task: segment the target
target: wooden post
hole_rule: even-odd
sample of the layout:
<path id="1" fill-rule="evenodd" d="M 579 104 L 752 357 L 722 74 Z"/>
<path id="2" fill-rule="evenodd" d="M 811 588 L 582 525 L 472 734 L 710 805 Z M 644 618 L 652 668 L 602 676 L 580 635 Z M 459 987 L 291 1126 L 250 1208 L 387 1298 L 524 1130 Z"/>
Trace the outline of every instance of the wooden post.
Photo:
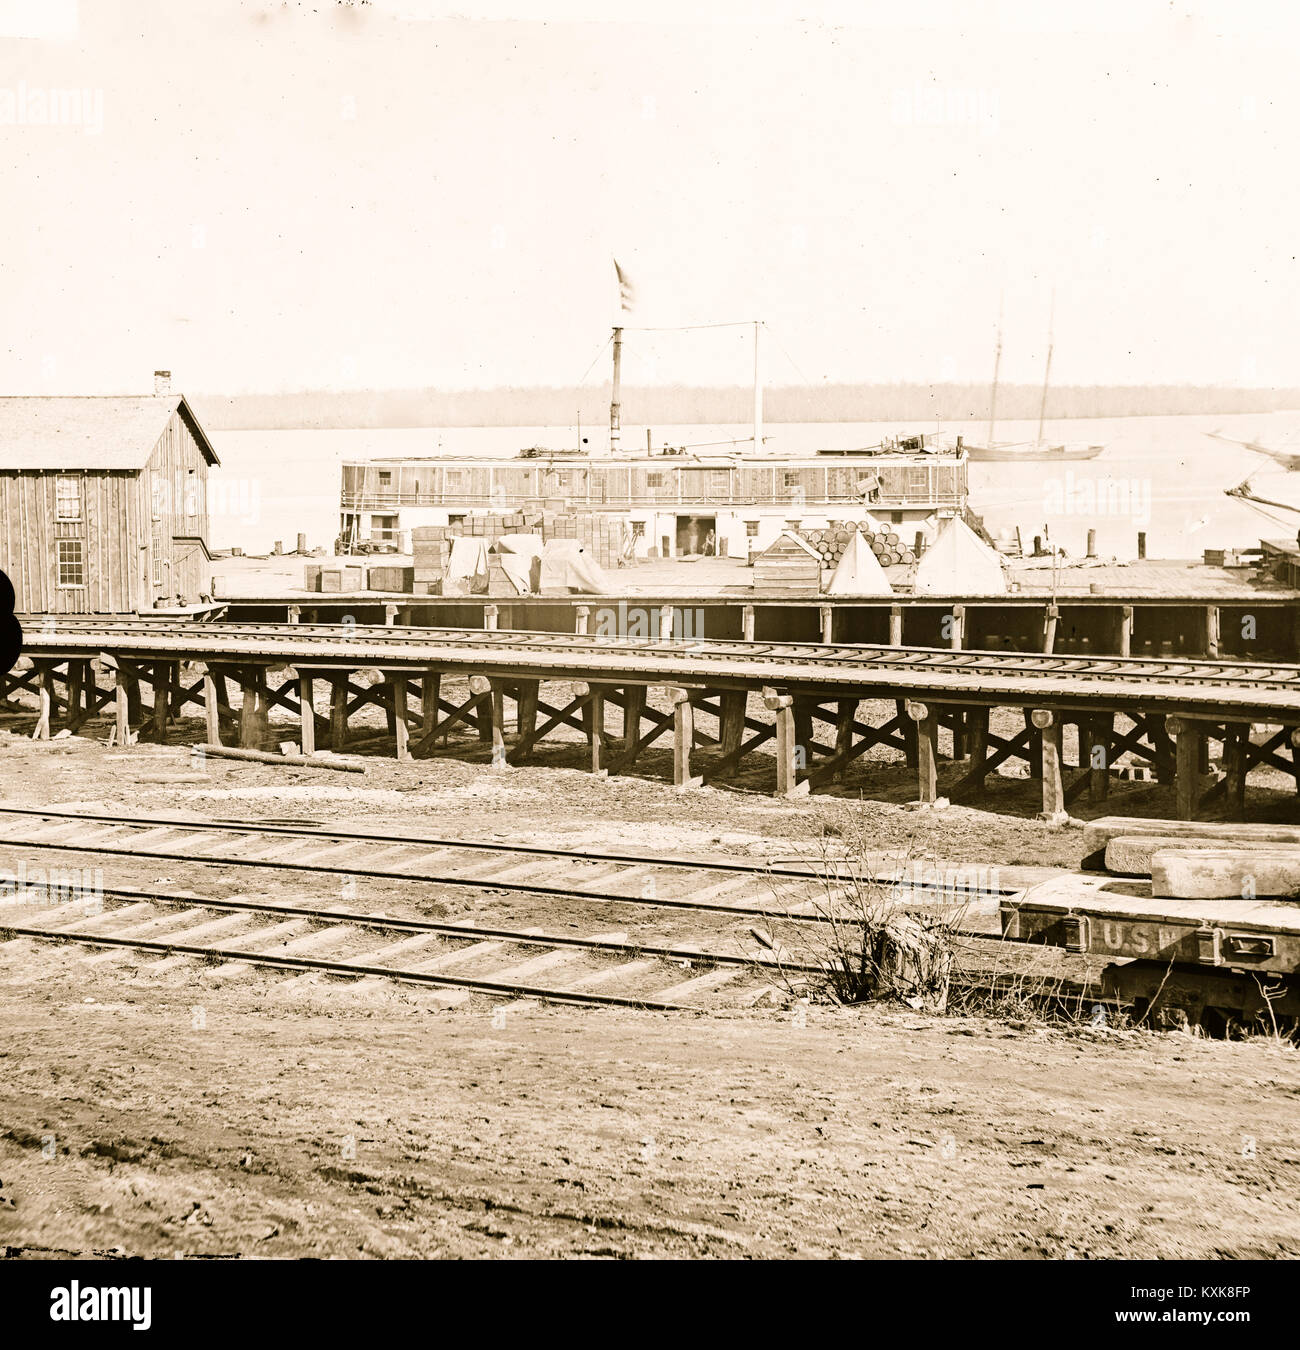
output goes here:
<path id="1" fill-rule="evenodd" d="M 646 704 L 647 691 L 645 686 L 628 684 L 624 689 L 622 725 L 623 741 L 621 766 L 626 767 L 635 761 L 637 744 L 640 738 L 640 727 Z"/>
<path id="2" fill-rule="evenodd" d="M 304 757 L 312 757 L 315 753 L 314 679 L 310 674 L 300 672 L 298 681 L 300 710 L 300 744 L 301 752 Z"/>
<path id="3" fill-rule="evenodd" d="M 240 722 L 240 748 L 261 749 L 270 738 L 265 669 L 259 666 L 244 668 L 241 674 L 243 693 Z"/>
<path id="4" fill-rule="evenodd" d="M 385 603 L 384 610 L 385 617 L 384 622 L 385 626 L 395 626 L 397 616 L 398 606 L 394 603 Z"/>
<path id="5" fill-rule="evenodd" d="M 1059 621 L 1059 606 L 1050 603 L 1046 608 L 1044 622 L 1044 633 L 1042 651 L 1046 654 L 1050 654 L 1054 651 Z"/>
<path id="6" fill-rule="evenodd" d="M 83 708 L 84 666 L 80 660 L 70 659 L 68 663 L 66 686 L 67 701 L 66 710 L 66 727 L 75 731 L 84 718 Z"/>
<path id="7" fill-rule="evenodd" d="M 54 697 L 54 679 L 52 666 L 46 662 L 42 662 L 38 689 L 38 719 L 32 734 L 32 739 L 41 740 L 50 740 L 50 723 Z"/>
<path id="8" fill-rule="evenodd" d="M 837 759 L 851 752 L 854 725 L 858 704 L 856 699 L 842 699 L 837 702 L 837 711 L 835 753 Z M 841 763 L 835 770 L 833 778 L 836 783 L 843 782 L 846 772 L 846 766 Z"/>
<path id="9" fill-rule="evenodd" d="M 719 737 L 722 756 L 733 755 L 739 751 L 743 740 L 745 718 L 747 703 L 747 691 L 728 691 L 721 692 L 720 698 Z"/>
<path id="10" fill-rule="evenodd" d="M 1091 719 L 1088 756 L 1089 788 L 1089 801 L 1103 801 L 1108 798 L 1110 779 L 1110 764 L 1111 748 L 1114 736 L 1113 713 L 1097 715 Z M 1093 757 L 1098 749 L 1102 751 L 1099 764 L 1094 762 Z"/>
<path id="11" fill-rule="evenodd" d="M 172 665 L 170 661 L 161 659 L 155 661 L 152 681 L 154 692 L 154 705 L 153 710 L 154 732 L 159 743 L 165 743 L 167 738 L 167 723 L 170 695 Z"/>
<path id="12" fill-rule="evenodd" d="M 588 742 L 590 771 L 597 776 L 605 776 L 607 772 L 604 763 L 603 749 L 605 733 L 605 697 L 603 689 L 596 684 L 590 687 L 589 699 L 583 708 L 584 731 Z"/>
<path id="13" fill-rule="evenodd" d="M 674 607 L 670 605 L 660 606 L 659 617 L 659 636 L 661 640 L 671 639 L 673 634 L 673 619 Z"/>
<path id="14" fill-rule="evenodd" d="M 491 685 L 490 707 L 491 723 L 492 768 L 503 770 L 508 767 L 506 756 L 504 703 L 505 693 L 505 684 L 500 680 L 492 680 Z"/>
<path id="15" fill-rule="evenodd" d="M 128 690 L 127 686 L 128 676 L 119 665 L 114 671 L 116 740 L 119 747 L 126 748 L 132 743 L 132 734 L 130 728 Z"/>
<path id="16" fill-rule="evenodd" d="M 481 742 L 491 744 L 494 739 L 494 731 L 490 698 L 486 704 L 487 712 L 482 711 L 485 705 L 481 705 L 476 715 L 477 720 L 478 738 Z M 468 679 L 468 688 L 471 696 L 477 696 L 491 691 L 491 683 L 486 677 L 474 675 Z"/>
<path id="17" fill-rule="evenodd" d="M 1027 754 L 1031 779 L 1040 779 L 1042 775 L 1042 760 L 1041 756 L 1042 740 L 1042 733 L 1032 718 L 1029 710 L 1025 710 L 1023 714 L 1026 729 L 1030 731 L 1028 750 Z"/>
<path id="18" fill-rule="evenodd" d="M 288 606 L 287 616 L 289 623 L 294 624 L 300 623 L 302 611 L 301 606 L 294 604 Z"/>
<path id="19" fill-rule="evenodd" d="M 777 795 L 783 797 L 793 796 L 799 786 L 796 758 L 796 743 L 795 720 L 792 697 L 771 688 L 765 688 L 763 694 L 765 706 L 775 714 L 777 766 Z"/>
<path id="20" fill-rule="evenodd" d="M 202 668 L 203 676 L 203 684 L 206 740 L 211 745 L 221 745 L 219 706 L 217 700 L 216 684 L 209 666 L 205 663 Z"/>
<path id="21" fill-rule="evenodd" d="M 823 605 L 819 607 L 821 632 L 821 642 L 826 645 L 831 645 L 833 638 L 833 607 L 829 605 Z"/>
<path id="22" fill-rule="evenodd" d="M 1120 609 L 1118 639 L 1118 654 L 1122 657 L 1129 657 L 1131 653 L 1134 608 L 1130 605 L 1124 605 Z"/>
<path id="23" fill-rule="evenodd" d="M 918 800 L 926 804 L 934 804 L 938 799 L 937 758 L 938 754 L 938 720 L 933 709 L 925 704 L 909 700 L 906 705 L 906 715 L 916 727 L 917 736 Z"/>
<path id="24" fill-rule="evenodd" d="M 1031 722 L 1040 732 L 1041 752 L 1042 807 L 1039 819 L 1058 823 L 1066 818 L 1061 758 L 1062 738 L 1062 724 L 1059 716 L 1052 709 L 1034 709 L 1031 714 Z"/>
<path id="25" fill-rule="evenodd" d="M 1224 767 L 1227 779 L 1226 786 L 1229 817 L 1242 821 L 1245 817 L 1245 801 L 1248 747 L 1250 731 L 1250 723 L 1230 723 L 1226 728 L 1224 747 Z"/>
<path id="26" fill-rule="evenodd" d="M 344 749 L 347 739 L 347 697 L 348 689 L 346 673 L 331 674 L 330 711 L 330 749 L 337 754 Z"/>
<path id="27" fill-rule="evenodd" d="M 441 674 L 431 670 L 421 676 L 421 731 L 423 736 L 427 736 L 433 729 L 437 721 Z"/>
<path id="28" fill-rule="evenodd" d="M 575 609 L 575 634 L 580 635 L 588 635 L 590 607 L 586 605 L 577 605 Z"/>
<path id="29" fill-rule="evenodd" d="M 1203 734 L 1193 719 L 1168 717 L 1164 729 L 1175 738 L 1175 783 L 1176 817 L 1181 820 L 1194 820 L 1199 796 L 1199 772 L 1200 744 Z"/>
<path id="30" fill-rule="evenodd" d="M 1217 660 L 1220 656 L 1221 632 L 1220 610 L 1218 606 L 1206 606 L 1205 615 L 1206 643 L 1206 652 L 1209 658 Z"/>
<path id="31" fill-rule="evenodd" d="M 390 672 L 388 676 L 391 688 L 391 708 L 397 761 L 402 762 L 410 759 L 409 746 L 409 729 L 407 721 L 407 679 L 406 672 Z"/>
<path id="32" fill-rule="evenodd" d="M 744 604 L 742 611 L 742 640 L 746 642 L 754 642 L 755 626 L 755 608 L 753 604 Z"/>
<path id="33" fill-rule="evenodd" d="M 954 605 L 951 614 L 951 621 L 949 635 L 949 647 L 953 650 L 960 650 L 964 647 L 965 620 L 965 609 L 963 605 Z"/>
<path id="34" fill-rule="evenodd" d="M 890 646 L 901 646 L 903 642 L 903 611 L 901 606 L 893 603 L 890 608 L 889 621 L 889 637 L 888 642 Z"/>
<path id="35" fill-rule="evenodd" d="M 976 706 L 968 709 L 967 716 L 970 738 L 970 772 L 974 789 L 981 792 L 985 785 L 989 722 L 989 711 L 987 707 Z"/>
<path id="36" fill-rule="evenodd" d="M 516 728 L 521 742 L 530 743 L 535 733 L 538 708 L 540 680 L 520 680 L 516 687 Z"/>
<path id="37" fill-rule="evenodd" d="M 674 688 L 668 691 L 673 708 L 674 720 L 674 783 L 679 790 L 699 786 L 702 782 L 702 777 L 691 775 L 691 756 L 694 738 L 694 719 L 689 690 Z"/>
<path id="38" fill-rule="evenodd" d="M 904 743 L 905 763 L 908 768 L 915 768 L 919 766 L 916 722 L 911 719 L 906 710 L 906 700 L 900 699 L 896 701 L 896 712 L 902 728 Z"/>
<path id="39" fill-rule="evenodd" d="M 484 605 L 483 614 L 485 631 L 497 631 L 499 619 L 499 607 L 494 604 Z"/>
<path id="40" fill-rule="evenodd" d="M 813 754 L 812 745 L 814 737 L 812 708 L 817 705 L 814 699 L 806 697 L 795 697 L 792 706 L 793 725 L 795 734 L 796 754 L 802 753 L 804 766 L 811 764 Z"/>

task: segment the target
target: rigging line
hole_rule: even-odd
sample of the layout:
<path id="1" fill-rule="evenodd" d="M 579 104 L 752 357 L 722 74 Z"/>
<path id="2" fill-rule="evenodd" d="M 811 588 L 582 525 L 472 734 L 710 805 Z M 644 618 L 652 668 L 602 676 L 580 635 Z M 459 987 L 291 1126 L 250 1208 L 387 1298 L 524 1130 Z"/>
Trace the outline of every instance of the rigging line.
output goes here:
<path id="1" fill-rule="evenodd" d="M 594 368 L 612 342 L 612 335 L 607 337 L 581 378 L 577 383 L 581 386 Z"/>
<path id="2" fill-rule="evenodd" d="M 624 325 L 625 331 L 634 332 L 675 332 L 742 327 L 752 327 L 755 321 L 751 320 L 717 323 L 653 327 Z"/>
<path id="3" fill-rule="evenodd" d="M 815 388 L 813 384 L 806 376 L 785 347 L 778 335 L 774 333 L 767 323 L 763 322 L 762 327 L 772 338 L 778 348 L 785 357 L 797 374 L 809 388 Z"/>

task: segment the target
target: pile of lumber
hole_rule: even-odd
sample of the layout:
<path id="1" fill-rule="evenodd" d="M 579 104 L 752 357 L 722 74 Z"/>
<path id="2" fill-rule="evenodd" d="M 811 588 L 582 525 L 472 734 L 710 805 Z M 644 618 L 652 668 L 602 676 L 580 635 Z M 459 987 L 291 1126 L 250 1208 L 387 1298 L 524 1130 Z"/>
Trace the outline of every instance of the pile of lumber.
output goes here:
<path id="1" fill-rule="evenodd" d="M 1152 897 L 1190 900 L 1217 899 L 1288 898 L 1300 896 L 1300 826 L 1109 817 L 1103 817 L 1085 827 L 1085 866 L 1100 867 L 1119 875 L 1150 878 Z"/>
<path id="2" fill-rule="evenodd" d="M 791 531 L 785 531 L 761 554 L 755 559 L 753 566 L 753 582 L 755 590 L 774 595 L 801 595 L 816 594 L 820 591 L 823 565 L 819 552 L 800 536 Z"/>

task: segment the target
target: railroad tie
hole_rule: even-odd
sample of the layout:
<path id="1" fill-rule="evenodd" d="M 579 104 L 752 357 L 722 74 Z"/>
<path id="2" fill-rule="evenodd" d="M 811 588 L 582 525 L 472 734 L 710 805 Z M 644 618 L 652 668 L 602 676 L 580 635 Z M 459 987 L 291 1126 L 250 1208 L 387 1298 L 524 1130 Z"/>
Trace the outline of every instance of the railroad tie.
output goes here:
<path id="1" fill-rule="evenodd" d="M 734 979 L 745 971 L 745 966 L 725 966 L 714 968 L 700 975 L 692 977 L 673 986 L 655 991 L 653 997 L 656 1002 L 681 1002 L 712 991 Z"/>

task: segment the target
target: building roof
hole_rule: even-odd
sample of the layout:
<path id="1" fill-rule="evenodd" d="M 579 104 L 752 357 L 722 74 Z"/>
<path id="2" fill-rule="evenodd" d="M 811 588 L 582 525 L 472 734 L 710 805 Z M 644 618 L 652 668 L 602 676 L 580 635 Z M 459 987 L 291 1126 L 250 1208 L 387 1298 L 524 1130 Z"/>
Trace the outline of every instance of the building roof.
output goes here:
<path id="1" fill-rule="evenodd" d="M 171 416 L 179 410 L 196 438 L 209 465 L 219 465 L 219 458 L 183 396 L 175 394 L 132 396 L 0 396 L 0 469 L 36 470 L 43 469 L 138 470 L 144 469 Z"/>

